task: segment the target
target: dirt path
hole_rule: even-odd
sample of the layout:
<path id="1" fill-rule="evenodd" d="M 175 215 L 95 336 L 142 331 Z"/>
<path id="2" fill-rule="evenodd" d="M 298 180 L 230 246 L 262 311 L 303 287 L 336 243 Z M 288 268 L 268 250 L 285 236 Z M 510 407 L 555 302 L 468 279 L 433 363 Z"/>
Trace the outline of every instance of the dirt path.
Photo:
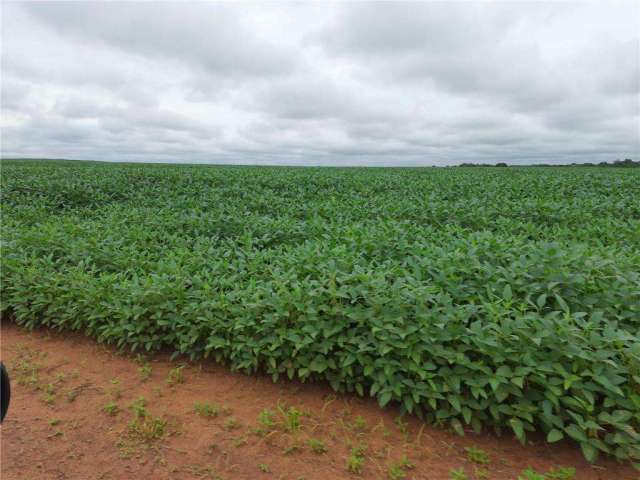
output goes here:
<path id="1" fill-rule="evenodd" d="M 180 364 L 160 355 L 145 360 L 121 354 L 82 336 L 41 331 L 30 333 L 6 321 L 2 326 L 2 357 L 12 377 L 12 402 L 7 419 L 1 428 L 2 440 L 1 467 L 2 479 L 189 479 L 200 478 L 225 479 L 405 479 L 449 480 L 452 469 L 463 469 L 468 479 L 515 479 L 528 465 L 543 473 L 556 466 L 576 467 L 576 480 L 637 479 L 639 474 L 630 467 L 609 460 L 592 467 L 584 461 L 577 447 L 564 443 L 549 446 L 540 441 L 523 448 L 510 434 L 499 438 L 489 435 L 460 437 L 427 425 L 414 418 L 398 419 L 398 411 L 393 408 L 380 409 L 374 401 L 333 394 L 329 387 L 294 383 L 273 384 L 269 378 L 233 373 L 210 362 L 190 364 L 178 371 L 172 370 Z M 488 455 L 489 464 L 474 463 L 465 447 L 476 447 Z M 194 408 L 196 402 L 205 404 L 199 415 Z M 350 473 L 346 467 L 350 456 L 352 469 L 362 473 Z M 268 415 L 259 416 L 265 408 L 275 413 Z M 477 453 L 477 460 L 484 461 L 483 453 Z M 402 461 L 403 454 L 412 466 Z"/>

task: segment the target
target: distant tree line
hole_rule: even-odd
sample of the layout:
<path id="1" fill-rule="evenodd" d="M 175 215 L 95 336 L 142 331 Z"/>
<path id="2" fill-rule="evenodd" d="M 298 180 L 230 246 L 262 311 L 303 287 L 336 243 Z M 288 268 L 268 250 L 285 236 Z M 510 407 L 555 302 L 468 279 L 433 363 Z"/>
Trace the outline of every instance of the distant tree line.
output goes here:
<path id="1" fill-rule="evenodd" d="M 526 166 L 542 167 L 561 166 L 565 166 L 600 167 L 634 168 L 640 167 L 640 161 L 634 161 L 631 159 L 626 159 L 622 160 L 617 160 L 611 163 L 606 162 L 592 163 L 582 163 L 560 164 L 531 164 Z M 507 163 L 501 162 L 494 164 L 486 164 L 464 163 L 460 164 L 459 167 L 508 167 Z"/>

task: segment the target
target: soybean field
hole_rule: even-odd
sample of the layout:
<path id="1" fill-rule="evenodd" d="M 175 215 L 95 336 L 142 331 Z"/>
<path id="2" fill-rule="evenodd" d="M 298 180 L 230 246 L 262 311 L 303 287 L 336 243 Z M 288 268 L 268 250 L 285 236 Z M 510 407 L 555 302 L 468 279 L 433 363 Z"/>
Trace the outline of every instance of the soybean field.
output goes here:
<path id="1" fill-rule="evenodd" d="M 96 162 L 2 160 L 1 168 L 1 294 L 3 319 L 25 327 L 75 331 L 136 353 L 170 351 L 176 358 L 209 359 L 241 372 L 329 385 L 336 391 L 376 399 L 380 406 L 398 405 L 407 413 L 462 434 L 469 429 L 513 435 L 523 443 L 534 434 L 551 443 L 570 439 L 592 463 L 600 456 L 640 463 L 640 171 L 636 169 L 584 167 L 436 168 L 311 168 L 100 163 Z"/>

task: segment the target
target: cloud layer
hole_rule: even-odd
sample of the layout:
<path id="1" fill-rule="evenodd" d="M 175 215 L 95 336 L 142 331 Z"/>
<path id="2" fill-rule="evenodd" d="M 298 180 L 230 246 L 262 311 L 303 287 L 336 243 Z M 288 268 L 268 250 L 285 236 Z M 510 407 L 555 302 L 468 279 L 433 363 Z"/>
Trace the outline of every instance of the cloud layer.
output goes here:
<path id="1" fill-rule="evenodd" d="M 151 3 L 33 2 L 2 5 L 2 156 L 81 158 L 97 160 L 348 165 L 444 165 L 465 162 L 552 163 L 609 161 L 640 156 L 640 6 L 636 3 L 402 3 Z"/>

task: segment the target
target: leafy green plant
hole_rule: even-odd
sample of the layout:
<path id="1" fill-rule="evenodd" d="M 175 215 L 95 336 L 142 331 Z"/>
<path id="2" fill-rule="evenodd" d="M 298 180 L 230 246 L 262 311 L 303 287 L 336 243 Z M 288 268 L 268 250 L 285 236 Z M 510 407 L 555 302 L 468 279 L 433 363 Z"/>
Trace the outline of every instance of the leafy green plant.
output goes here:
<path id="1" fill-rule="evenodd" d="M 294 407 L 291 406 L 285 409 L 285 408 L 279 405 L 278 410 L 282 418 L 282 422 L 284 430 L 289 433 L 295 433 L 299 431 L 301 427 L 301 420 L 302 412 Z"/>
<path id="2" fill-rule="evenodd" d="M 450 470 L 449 476 L 450 480 L 469 480 L 469 479 L 464 470 L 465 469 L 461 467 L 459 468 Z"/>
<path id="3" fill-rule="evenodd" d="M 218 404 L 211 402 L 196 402 L 194 405 L 194 411 L 199 415 L 205 417 L 210 417 L 214 418 L 218 416 L 223 410 Z"/>
<path id="4" fill-rule="evenodd" d="M 366 421 L 362 416 L 358 415 L 354 420 L 353 424 L 353 428 L 355 431 L 362 432 L 366 430 L 367 429 L 367 425 Z"/>
<path id="5" fill-rule="evenodd" d="M 46 404 L 52 406 L 55 402 L 57 397 L 55 385 L 51 383 L 49 383 L 44 387 L 43 392 L 42 399 Z"/>
<path id="6" fill-rule="evenodd" d="M 367 450 L 367 446 L 362 444 L 352 447 L 349 457 L 347 458 L 346 467 L 349 472 L 355 474 L 361 474 L 364 465 L 365 459 L 365 454 Z"/>
<path id="7" fill-rule="evenodd" d="M 572 467 L 555 467 L 545 474 L 546 480 L 571 480 L 575 478 L 576 473 L 576 469 Z"/>
<path id="8" fill-rule="evenodd" d="M 103 412 L 111 416 L 116 416 L 119 411 L 119 406 L 114 402 L 110 402 L 103 407 Z"/>
<path id="9" fill-rule="evenodd" d="M 182 384 L 185 380 L 183 371 L 185 367 L 183 364 L 182 366 L 176 367 L 170 370 L 167 379 L 167 383 L 169 386 L 173 386 L 177 384 Z"/>
<path id="10" fill-rule="evenodd" d="M 526 469 L 522 471 L 522 473 L 518 476 L 518 480 L 545 480 L 545 475 L 537 472 L 533 469 L 529 467 L 529 468 Z"/>
<path id="11" fill-rule="evenodd" d="M 137 399 L 131 403 L 130 407 L 133 411 L 135 417 L 140 418 L 146 416 L 148 412 L 146 411 L 147 400 L 142 396 Z"/>
<path id="12" fill-rule="evenodd" d="M 260 413 L 258 417 L 258 421 L 259 427 L 256 428 L 256 433 L 259 435 L 264 435 L 271 431 L 275 429 L 276 424 L 275 419 L 275 413 L 268 409 L 263 409 Z"/>
<path id="13" fill-rule="evenodd" d="M 138 368 L 138 372 L 140 379 L 142 382 L 146 382 L 151 376 L 152 371 L 152 367 L 147 363 L 144 364 Z"/>
<path id="14" fill-rule="evenodd" d="M 162 438 L 166 432 L 167 422 L 160 417 L 156 417 L 148 413 L 143 416 L 135 418 L 129 422 L 128 427 L 129 436 L 133 439 L 143 443 L 150 444 Z"/>
<path id="15" fill-rule="evenodd" d="M 308 440 L 308 444 L 311 449 L 312 452 L 316 454 L 323 454 L 327 452 L 328 451 L 325 442 L 319 439 L 316 439 L 312 438 Z"/>
<path id="16" fill-rule="evenodd" d="M 327 382 L 337 391 L 373 396 L 383 408 L 391 402 L 431 423 L 447 426 L 459 434 L 486 429 L 512 432 L 523 444 L 537 431 L 551 443 L 565 438 L 579 445 L 585 457 L 593 463 L 601 453 L 622 460 L 640 461 L 639 298 L 638 202 L 640 195 L 640 173 L 635 169 L 595 168 L 325 169 L 104 165 L 87 162 L 1 161 L 2 317 L 24 326 L 80 331 L 121 348 L 143 353 L 165 349 L 188 358 L 212 358 L 236 370 L 312 382 Z M 39 358 L 24 351 L 15 381 L 41 389 Z M 178 372 L 166 380 L 173 386 L 183 377 Z M 114 386 L 114 400 L 122 395 L 121 386 Z"/>
<path id="17" fill-rule="evenodd" d="M 415 464 L 411 463 L 406 455 L 403 455 L 398 462 L 393 463 L 388 470 L 388 475 L 391 480 L 395 480 L 404 479 L 406 476 L 406 470 L 409 470 L 415 468 Z"/>
<path id="18" fill-rule="evenodd" d="M 468 458 L 471 462 L 479 464 L 485 465 L 490 463 L 490 459 L 487 453 L 483 450 L 476 447 L 466 447 L 465 449 Z"/>
<path id="19" fill-rule="evenodd" d="M 227 430 L 234 430 L 240 428 L 240 424 L 239 422 L 235 417 L 231 416 L 224 423 L 224 428 Z"/>

